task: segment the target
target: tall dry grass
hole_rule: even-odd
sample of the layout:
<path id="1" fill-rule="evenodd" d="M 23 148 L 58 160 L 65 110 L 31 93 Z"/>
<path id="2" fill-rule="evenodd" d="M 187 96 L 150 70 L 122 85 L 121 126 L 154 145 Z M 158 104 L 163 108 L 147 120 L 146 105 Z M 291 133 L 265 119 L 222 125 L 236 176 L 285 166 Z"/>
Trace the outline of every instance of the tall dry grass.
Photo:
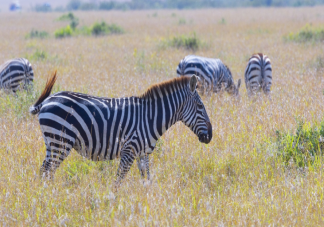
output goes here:
<path id="1" fill-rule="evenodd" d="M 53 37 L 54 31 L 66 23 L 54 21 L 61 14 L 23 13 L 18 14 L 0 13 L 0 62 L 15 57 L 32 56 L 37 50 L 47 52 L 46 59 L 36 59 L 32 61 L 35 73 L 35 92 L 31 94 L 21 93 L 16 97 L 0 92 L 0 222 L 2 226 L 18 226 L 52 225 L 83 226 L 247 226 L 283 225 L 288 226 L 323 225 L 323 194 L 324 176 L 322 164 L 301 169 L 292 162 L 286 167 L 276 153 L 275 130 L 294 131 L 297 125 L 296 119 L 300 118 L 311 124 L 317 124 L 323 119 L 324 83 L 323 73 L 311 66 L 315 59 L 323 55 L 324 47 L 322 43 L 301 44 L 283 41 L 283 36 L 297 31 L 308 22 L 315 26 L 324 22 L 323 6 L 311 8 L 257 9 L 235 9 L 180 11 L 173 10 L 122 12 L 76 12 L 81 25 L 90 25 L 97 21 L 117 24 L 125 29 L 125 34 L 100 37 L 74 37 L 58 40 Z M 143 92 L 151 84 L 175 77 L 176 66 L 185 55 L 192 54 L 190 50 L 167 48 L 160 48 L 160 43 L 176 35 L 190 35 L 193 31 L 207 45 L 196 51 L 197 55 L 220 58 L 230 66 L 235 80 L 242 77 L 248 59 L 253 52 L 263 52 L 271 58 L 273 67 L 272 101 L 262 96 L 254 101 L 248 99 L 244 83 L 241 89 L 241 99 L 237 102 L 226 94 L 202 97 L 213 125 L 213 141 L 208 145 L 200 144 L 196 136 L 182 124 L 176 124 L 160 140 L 151 158 L 152 183 L 144 187 L 135 164 L 115 196 L 111 194 L 119 160 L 96 163 L 84 159 L 74 152 L 63 163 L 57 171 L 53 182 L 41 182 L 38 172 L 46 152 L 37 117 L 29 116 L 27 109 L 38 97 L 50 72 L 58 69 L 58 80 L 54 90 L 69 90 L 104 96 L 115 97 L 137 95 Z M 33 28 L 53 34 L 49 39 L 24 39 Z M 189 23 L 178 25 L 179 18 L 183 18 Z"/>

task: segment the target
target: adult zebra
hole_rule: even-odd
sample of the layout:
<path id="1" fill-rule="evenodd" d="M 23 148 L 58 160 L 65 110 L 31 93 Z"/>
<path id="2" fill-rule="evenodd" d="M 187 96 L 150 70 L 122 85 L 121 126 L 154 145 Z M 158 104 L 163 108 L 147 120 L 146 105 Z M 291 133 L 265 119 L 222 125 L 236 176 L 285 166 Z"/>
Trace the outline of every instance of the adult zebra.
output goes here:
<path id="1" fill-rule="evenodd" d="M 256 53 L 258 54 L 253 54 L 251 58 L 250 58 L 245 71 L 245 82 L 247 91 L 249 96 L 255 95 L 257 92 L 261 91 L 261 87 L 266 96 L 270 94 L 270 90 L 272 83 L 272 69 L 270 60 L 267 55 L 265 55 L 261 53 Z"/>
<path id="2" fill-rule="evenodd" d="M 204 93 L 205 89 L 208 91 L 212 89 L 214 93 L 218 93 L 222 89 L 223 85 L 225 89 L 229 94 L 237 96 L 239 95 L 239 89 L 241 84 L 241 80 L 239 78 L 237 85 L 235 85 L 230 69 L 219 59 L 207 58 L 193 55 L 189 55 L 182 59 L 177 68 L 177 77 L 184 76 L 190 76 L 194 74 L 200 77 L 200 81 L 198 84 L 199 89 L 202 94 Z"/>
<path id="3" fill-rule="evenodd" d="M 7 90 L 12 90 L 10 91 L 16 92 L 20 87 L 22 84 L 22 88 L 26 89 L 32 84 L 34 77 L 34 75 L 32 67 L 28 60 L 24 58 L 15 58 L 17 59 L 12 59 L 6 62 L 0 66 L 0 88 Z"/>
<path id="4" fill-rule="evenodd" d="M 138 97 L 114 98 L 102 98 L 79 93 L 64 91 L 49 96 L 56 79 L 56 71 L 47 83 L 45 88 L 39 98 L 29 111 L 33 114 L 38 114 L 39 122 L 46 146 L 46 157 L 41 168 L 41 174 L 46 177 L 51 177 L 60 164 L 69 154 L 72 148 L 83 156 L 95 161 L 104 160 L 112 160 L 120 156 L 121 160 L 117 173 L 117 186 L 129 170 L 135 158 L 141 159 L 138 166 L 143 177 L 146 168 L 148 180 L 150 178 L 149 171 L 148 155 L 153 152 L 156 142 L 165 131 L 178 121 L 182 121 L 186 125 L 198 136 L 200 142 L 209 143 L 212 138 L 212 127 L 204 106 L 196 90 L 197 76 L 177 78 L 151 86 L 144 94 Z M 145 162 L 144 167 L 140 162 Z"/>

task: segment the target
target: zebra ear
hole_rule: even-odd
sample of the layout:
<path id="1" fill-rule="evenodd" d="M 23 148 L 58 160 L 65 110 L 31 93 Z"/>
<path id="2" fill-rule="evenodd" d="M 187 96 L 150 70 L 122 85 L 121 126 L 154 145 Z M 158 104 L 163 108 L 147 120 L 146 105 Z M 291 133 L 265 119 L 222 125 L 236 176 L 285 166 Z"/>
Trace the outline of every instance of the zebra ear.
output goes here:
<path id="1" fill-rule="evenodd" d="M 197 82 L 198 81 L 196 76 L 194 75 L 192 75 L 190 79 L 189 85 L 191 92 L 194 92 L 196 88 Z"/>
<path id="2" fill-rule="evenodd" d="M 237 89 L 239 90 L 241 83 L 241 79 L 238 80 Z"/>

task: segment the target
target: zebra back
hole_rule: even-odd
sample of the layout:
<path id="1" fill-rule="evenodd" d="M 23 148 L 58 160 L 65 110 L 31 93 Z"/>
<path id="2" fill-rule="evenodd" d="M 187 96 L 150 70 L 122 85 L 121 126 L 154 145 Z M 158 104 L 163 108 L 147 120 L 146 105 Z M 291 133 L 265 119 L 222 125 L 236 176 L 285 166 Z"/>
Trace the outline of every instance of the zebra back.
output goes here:
<path id="1" fill-rule="evenodd" d="M 197 75 L 200 79 L 199 83 L 200 91 L 204 91 L 205 89 L 208 91 L 213 90 L 214 93 L 218 93 L 223 87 L 229 94 L 234 95 L 238 95 L 238 91 L 239 87 L 235 85 L 233 79 L 232 74 L 228 66 L 224 64 L 220 59 L 207 58 L 193 55 L 189 55 L 182 59 L 179 64 L 177 68 L 177 76 L 186 76 Z"/>

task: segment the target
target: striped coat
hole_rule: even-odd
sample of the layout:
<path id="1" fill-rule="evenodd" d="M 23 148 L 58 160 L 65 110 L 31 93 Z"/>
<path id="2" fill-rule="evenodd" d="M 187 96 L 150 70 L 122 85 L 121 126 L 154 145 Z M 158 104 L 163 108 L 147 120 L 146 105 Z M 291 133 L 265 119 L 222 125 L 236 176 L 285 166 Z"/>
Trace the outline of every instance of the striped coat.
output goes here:
<path id="1" fill-rule="evenodd" d="M 72 148 L 83 156 L 95 161 L 121 158 L 117 176 L 118 183 L 127 173 L 135 158 L 142 159 L 145 165 L 138 165 L 143 176 L 146 168 L 149 179 L 148 160 L 148 155 L 153 152 L 156 142 L 165 131 L 178 121 L 184 122 L 198 137 L 200 142 L 209 143 L 212 137 L 212 127 L 204 106 L 199 96 L 195 90 L 197 81 L 195 76 L 191 78 L 183 77 L 152 86 L 142 95 L 137 97 L 113 98 L 97 97 L 79 93 L 63 91 L 49 96 L 56 79 L 56 74 L 49 81 L 37 102 L 30 109 L 31 114 L 37 114 L 46 146 L 46 156 L 41 169 L 42 175 L 51 176 L 59 165 L 69 154 Z"/>
<path id="2" fill-rule="evenodd" d="M 0 66 L 0 88 L 7 90 L 9 90 L 15 92 L 19 89 L 21 88 L 26 89 L 33 83 L 34 75 L 32 67 L 28 60 L 24 58 L 15 58 L 17 59 L 13 59 L 6 62 Z"/>
<path id="3" fill-rule="evenodd" d="M 257 53 L 259 54 L 255 54 L 250 58 L 245 71 L 245 82 L 247 91 L 249 96 L 254 95 L 262 89 L 265 94 L 269 96 L 272 83 L 272 68 L 270 60 L 267 55 L 261 54 L 263 53 Z"/>
<path id="4" fill-rule="evenodd" d="M 230 94 L 235 96 L 239 95 L 239 90 L 241 82 L 240 78 L 237 85 L 235 85 L 230 69 L 219 59 L 207 58 L 193 55 L 189 55 L 182 59 L 177 68 L 177 77 L 184 76 L 188 76 L 195 75 L 199 76 L 200 80 L 199 85 L 198 84 L 199 89 L 203 94 L 206 89 L 208 91 L 213 90 L 214 93 L 217 93 L 221 91 L 223 87 Z"/>

